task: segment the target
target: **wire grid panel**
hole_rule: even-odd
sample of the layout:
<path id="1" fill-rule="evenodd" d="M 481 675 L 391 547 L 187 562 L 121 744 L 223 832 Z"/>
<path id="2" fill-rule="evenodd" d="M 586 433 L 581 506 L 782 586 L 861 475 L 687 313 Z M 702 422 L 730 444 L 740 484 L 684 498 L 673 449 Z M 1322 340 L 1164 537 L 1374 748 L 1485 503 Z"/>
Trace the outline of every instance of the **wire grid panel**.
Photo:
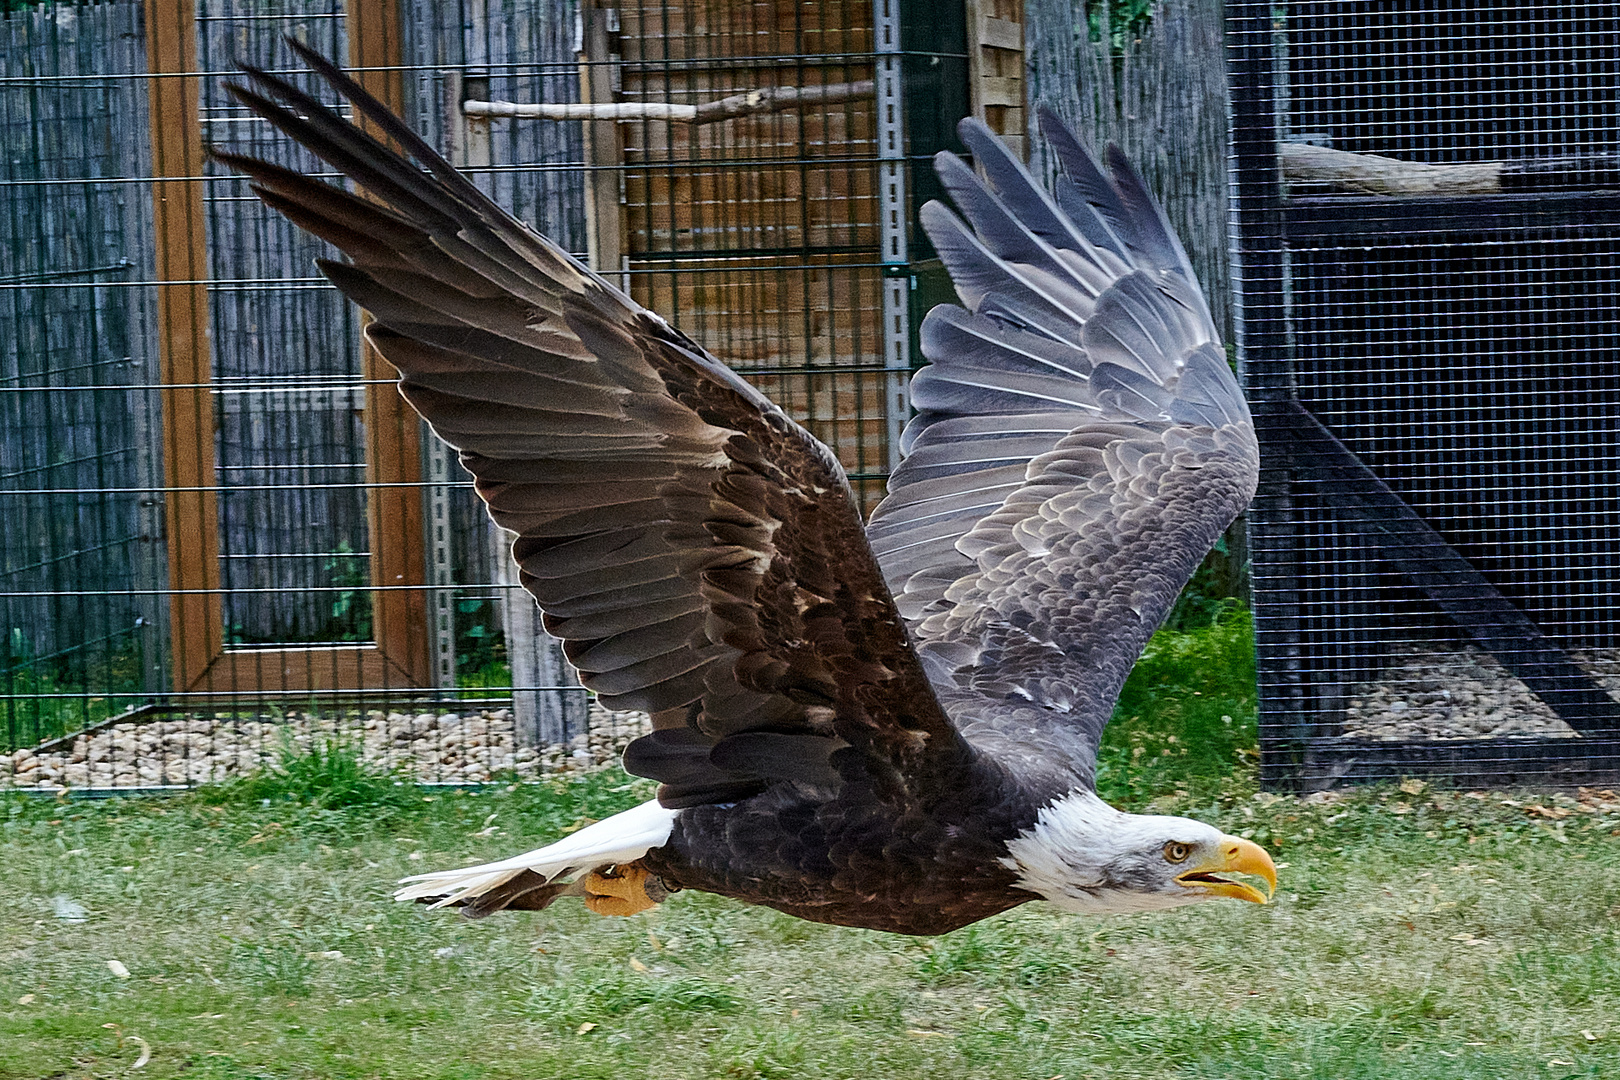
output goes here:
<path id="1" fill-rule="evenodd" d="M 126 134 L 146 129 L 146 86 L 128 74 L 145 70 L 138 4 L 10 11 L 0 21 L 0 133 L 5 203 L 0 228 L 0 519 L 6 523 L 0 545 L 0 734 L 8 747 L 24 744 L 135 705 L 164 684 L 160 479 L 153 356 L 155 351 L 152 238 L 149 143 Z"/>
<path id="2" fill-rule="evenodd" d="M 4 499 L 0 785 L 120 789 L 198 783 L 260 766 L 287 748 L 336 739 L 419 780 L 466 782 L 607 758 L 645 726 L 645 717 L 583 711 L 583 695 L 552 665 L 504 549 L 456 463 L 435 467 L 431 437 L 399 402 L 389 369 L 365 351 L 359 318 L 312 268 L 329 250 L 260 205 L 241 178 L 202 157 L 204 140 L 318 172 L 325 168 L 236 106 L 223 86 L 243 60 L 308 82 L 281 38 L 289 33 L 346 62 L 500 202 L 586 260 L 611 252 L 632 293 L 747 374 L 838 450 L 867 504 L 877 499 L 888 458 L 872 100 L 860 96 L 705 125 L 617 124 L 612 145 L 578 122 L 467 120 L 462 100 L 577 102 L 606 74 L 615 100 L 701 102 L 746 91 L 869 81 L 873 67 L 870 4 L 621 7 L 598 52 L 587 34 L 604 9 L 532 0 L 386 5 L 368 0 L 113 0 L 13 10 L 0 17 L 0 135 L 6 142 L 0 278 L 0 499 Z M 434 612 L 449 612 L 449 678 L 436 649 Z M 525 719 L 524 700 L 567 713 L 560 727 Z"/>
<path id="3" fill-rule="evenodd" d="M 1262 712 L 1263 777 L 1272 785 L 1312 787 L 1416 774 L 1466 783 L 1613 782 L 1620 774 L 1620 363 L 1620 199 L 1606 192 L 1620 177 L 1620 86 L 1613 43 L 1620 32 L 1620 4 L 1589 4 L 1549 24 L 1525 5 L 1292 4 L 1282 24 L 1252 3 L 1232 10 L 1237 212 L 1244 374 L 1261 423 L 1266 475 L 1250 520 Z M 1425 199 L 1372 198 L 1349 183 L 1297 170 L 1290 149 L 1297 142 L 1424 167 L 1470 164 L 1494 186 L 1447 187 L 1458 174 L 1414 173 L 1433 185 Z"/>
<path id="4" fill-rule="evenodd" d="M 650 121 L 623 125 L 624 266 L 634 298 L 672 320 L 753 381 L 836 451 L 868 507 L 880 496 L 888 458 L 881 327 L 882 286 L 874 96 L 868 91 L 835 104 L 752 114 L 722 123 L 676 124 Z M 605 58 L 622 101 L 694 105 L 750 92 L 870 83 L 874 76 L 870 0 L 842 0 L 812 5 L 697 3 L 622 5 L 616 55 Z"/>

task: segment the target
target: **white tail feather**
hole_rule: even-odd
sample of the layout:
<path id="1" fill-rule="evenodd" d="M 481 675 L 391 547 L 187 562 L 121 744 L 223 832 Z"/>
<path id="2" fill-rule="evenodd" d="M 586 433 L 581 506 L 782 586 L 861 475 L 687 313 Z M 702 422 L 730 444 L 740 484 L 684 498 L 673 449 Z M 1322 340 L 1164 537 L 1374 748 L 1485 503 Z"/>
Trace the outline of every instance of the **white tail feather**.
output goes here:
<path id="1" fill-rule="evenodd" d="M 434 908 L 476 897 L 502 884 L 523 871 L 531 870 L 550 881 L 562 876 L 607 865 L 631 862 L 668 841 L 678 811 L 666 809 L 654 800 L 588 826 L 552 844 L 502 861 L 416 875 L 401 880 L 409 884 L 395 892 L 395 900 L 405 901 L 434 896 L 444 896 Z"/>

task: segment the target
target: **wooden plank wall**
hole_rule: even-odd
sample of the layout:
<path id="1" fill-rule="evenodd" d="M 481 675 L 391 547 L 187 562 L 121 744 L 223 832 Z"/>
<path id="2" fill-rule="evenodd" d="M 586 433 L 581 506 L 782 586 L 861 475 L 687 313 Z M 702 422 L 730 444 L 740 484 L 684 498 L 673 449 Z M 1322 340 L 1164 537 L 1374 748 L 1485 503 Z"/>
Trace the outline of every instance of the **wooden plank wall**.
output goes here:
<path id="1" fill-rule="evenodd" d="M 1223 0 L 1159 0 L 1145 25 L 1116 28 L 1108 23 L 1108 4 L 1073 0 L 1024 0 L 1029 105 L 1048 104 L 1098 147 L 1114 140 L 1138 164 L 1184 242 L 1228 342 L 1232 340 L 1231 285 L 1227 236 L 1227 94 Z M 1037 137 L 1031 143 L 1031 166 L 1040 174 L 1056 167 Z"/>
<path id="2" fill-rule="evenodd" d="M 886 467 L 881 310 L 873 101 L 868 99 L 696 125 L 644 122 L 622 124 L 626 247 L 634 297 L 665 315 L 751 379 L 837 451 L 869 505 L 881 494 L 880 472 Z M 696 104 L 755 89 L 834 84 L 871 79 L 872 17 L 870 0 L 835 0 L 814 6 L 779 0 L 738 4 L 689 0 L 680 3 L 632 4 L 621 8 L 619 100 Z"/>

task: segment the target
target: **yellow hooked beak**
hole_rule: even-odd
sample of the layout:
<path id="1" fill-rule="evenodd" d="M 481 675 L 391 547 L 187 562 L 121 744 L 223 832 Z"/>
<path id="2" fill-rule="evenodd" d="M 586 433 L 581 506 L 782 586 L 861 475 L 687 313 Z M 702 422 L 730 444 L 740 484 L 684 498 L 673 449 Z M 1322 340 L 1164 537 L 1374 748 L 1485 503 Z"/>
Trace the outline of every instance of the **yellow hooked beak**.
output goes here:
<path id="1" fill-rule="evenodd" d="M 1175 878 L 1179 885 L 1204 889 L 1210 894 L 1263 904 L 1268 902 L 1276 887 L 1277 881 L 1275 864 L 1265 850 L 1250 840 L 1231 836 L 1222 836 L 1217 846 L 1215 856 L 1189 868 Z M 1265 894 L 1249 884 L 1216 876 L 1228 873 L 1248 874 L 1263 879 L 1270 887 Z"/>

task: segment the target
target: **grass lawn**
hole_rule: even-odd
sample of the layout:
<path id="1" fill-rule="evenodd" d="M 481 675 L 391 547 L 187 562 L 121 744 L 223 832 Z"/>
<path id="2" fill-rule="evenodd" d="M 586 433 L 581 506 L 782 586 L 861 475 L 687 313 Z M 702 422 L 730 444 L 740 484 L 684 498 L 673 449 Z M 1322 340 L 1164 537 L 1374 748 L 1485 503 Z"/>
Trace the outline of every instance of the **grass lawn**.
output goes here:
<path id="1" fill-rule="evenodd" d="M 562 784 L 431 794 L 342 773 L 341 762 L 302 764 L 337 780 L 326 788 L 298 775 L 177 798 L 66 802 L 0 797 L 0 1077 L 372 1078 L 779 1077 L 807 1078 L 1358 1077 L 1620 1077 L 1620 805 L 1602 799 L 1389 788 L 1316 803 L 1256 794 L 1252 785 L 1253 712 L 1240 656 L 1241 627 L 1163 638 L 1139 670 L 1103 756 L 1107 793 L 1131 807 L 1190 813 L 1266 843 L 1281 863 L 1280 896 L 1269 908 L 1223 901 L 1170 913 L 1103 920 L 1060 916 L 1032 905 L 936 940 L 812 925 L 704 895 L 681 894 L 653 913 L 626 920 L 594 918 L 575 903 L 476 922 L 387 900 L 392 880 L 411 871 L 506 854 L 646 797 L 649 789 L 608 772 Z"/>

